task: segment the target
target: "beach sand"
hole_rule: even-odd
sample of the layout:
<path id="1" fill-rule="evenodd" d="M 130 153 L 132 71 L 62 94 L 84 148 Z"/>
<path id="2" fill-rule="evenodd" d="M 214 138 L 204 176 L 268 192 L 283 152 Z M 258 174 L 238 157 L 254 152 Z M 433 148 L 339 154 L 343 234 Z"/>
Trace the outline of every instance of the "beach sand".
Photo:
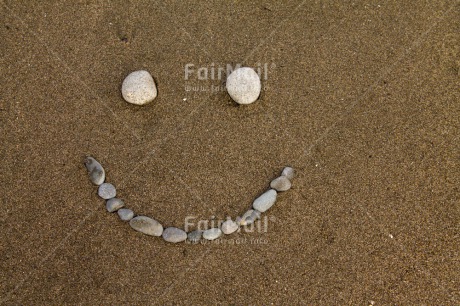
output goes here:
<path id="1" fill-rule="evenodd" d="M 0 300 L 6 305 L 92 304 L 151 304 L 354 305 L 417 304 L 458 305 L 460 298 L 459 233 L 460 139 L 460 5 L 458 1 L 390 3 L 383 1 L 357 1 L 345 4 L 338 1 L 231 1 L 103 2 L 87 1 L 34 4 L 28 2 L 2 1 L 0 118 L 2 126 L 0 273 Z M 87 154 L 96 157 L 106 169 L 108 182 L 115 184 L 119 195 L 136 213 L 154 217 L 165 226 L 183 227 L 187 215 L 197 220 L 242 215 L 287 164 L 298 171 L 291 190 L 279 194 L 277 204 L 265 214 L 268 218 L 267 231 L 233 234 L 214 244 L 173 244 L 135 232 L 115 214 L 108 214 L 82 163 Z M 222 89 L 225 79 L 210 78 L 210 69 L 238 64 L 266 69 L 262 79 L 264 89 L 257 103 L 238 107 Z M 147 69 L 157 81 L 158 97 L 144 108 L 126 103 L 120 93 L 121 82 L 132 70 Z M 207 80 L 198 79 L 198 68 L 208 68 Z M 195 69 L 186 81 L 184 71 L 188 63 Z"/>

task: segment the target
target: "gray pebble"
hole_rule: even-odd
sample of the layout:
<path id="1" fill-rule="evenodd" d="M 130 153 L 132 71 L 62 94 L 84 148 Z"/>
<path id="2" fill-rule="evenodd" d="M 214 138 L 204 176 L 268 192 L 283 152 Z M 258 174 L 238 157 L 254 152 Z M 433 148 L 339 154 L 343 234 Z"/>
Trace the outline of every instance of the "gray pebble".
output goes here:
<path id="1" fill-rule="evenodd" d="M 217 228 L 210 228 L 212 229 L 205 230 L 203 233 L 203 238 L 209 240 L 213 240 L 219 238 L 222 234 L 222 233 L 221 229 Z"/>
<path id="2" fill-rule="evenodd" d="M 238 224 L 241 225 L 248 225 L 247 221 L 246 220 L 250 217 L 254 210 L 252 209 L 250 209 L 244 213 L 241 217 L 237 218 Z"/>
<path id="3" fill-rule="evenodd" d="M 187 233 L 184 231 L 178 228 L 174 227 L 169 227 L 165 229 L 162 234 L 163 239 L 168 242 L 176 243 L 184 241 L 187 239 Z"/>
<path id="4" fill-rule="evenodd" d="M 92 157 L 87 157 L 85 160 L 85 165 L 89 173 L 90 179 L 92 183 L 96 185 L 100 185 L 104 182 L 105 178 L 105 171 L 99 162 L 97 161 Z"/>
<path id="5" fill-rule="evenodd" d="M 286 177 L 290 180 L 292 180 L 294 178 L 295 174 L 295 170 L 293 168 L 289 167 L 285 167 L 282 171 L 281 175 Z"/>
<path id="6" fill-rule="evenodd" d="M 106 204 L 106 208 L 108 212 L 114 212 L 118 210 L 123 207 L 124 207 L 124 201 L 118 198 L 112 198 L 108 200 L 107 200 Z"/>
<path id="7" fill-rule="evenodd" d="M 286 191 L 290 189 L 291 187 L 291 183 L 289 179 L 285 176 L 281 176 L 271 181 L 270 186 L 272 188 L 276 190 L 277 191 Z"/>
<path id="8" fill-rule="evenodd" d="M 237 223 L 230 219 L 224 221 L 221 226 L 221 229 L 224 234 L 230 234 L 238 230 L 239 226 Z"/>
<path id="9" fill-rule="evenodd" d="M 120 208 L 117 212 L 119 216 L 122 221 L 130 221 L 134 216 L 134 212 L 132 210 L 123 208 L 121 210 Z"/>
<path id="10" fill-rule="evenodd" d="M 256 101 L 260 95 L 261 89 L 261 82 L 259 77 L 255 70 L 249 67 L 242 67 L 233 71 L 228 77 L 226 83 L 226 88 L 228 93 L 233 100 L 239 104 L 250 104 Z"/>
<path id="11" fill-rule="evenodd" d="M 257 220 L 260 219 L 261 213 L 257 210 L 248 210 L 243 216 L 244 220 L 243 218 L 244 221 L 241 222 L 243 226 L 244 225 L 249 225 L 253 223 Z"/>
<path id="12" fill-rule="evenodd" d="M 102 198 L 107 200 L 108 199 L 114 198 L 116 195 L 116 189 L 112 184 L 108 183 L 104 183 L 100 185 L 98 189 L 98 195 Z"/>
<path id="13" fill-rule="evenodd" d="M 148 235 L 155 236 L 161 236 L 163 232 L 163 226 L 157 221 L 151 218 L 144 216 L 137 216 L 130 220 L 130 226 L 135 230 Z"/>
<path id="14" fill-rule="evenodd" d="M 256 199 L 254 200 L 253 204 L 253 208 L 261 212 L 265 212 L 266 211 L 276 202 L 277 194 L 276 190 L 272 189 L 271 189 L 264 193 Z"/>
<path id="15" fill-rule="evenodd" d="M 202 231 L 200 230 L 196 230 L 189 233 L 188 232 L 187 239 L 192 243 L 198 243 L 200 240 L 202 236 Z"/>

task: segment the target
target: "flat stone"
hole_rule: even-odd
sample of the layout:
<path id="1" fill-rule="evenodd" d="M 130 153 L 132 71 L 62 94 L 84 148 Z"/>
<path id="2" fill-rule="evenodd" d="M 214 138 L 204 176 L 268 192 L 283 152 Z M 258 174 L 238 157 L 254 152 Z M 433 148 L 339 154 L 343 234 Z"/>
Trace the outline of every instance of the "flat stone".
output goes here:
<path id="1" fill-rule="evenodd" d="M 213 240 L 219 238 L 222 234 L 222 233 L 221 229 L 217 228 L 210 228 L 212 229 L 205 230 L 203 233 L 203 238 L 209 240 Z"/>
<path id="2" fill-rule="evenodd" d="M 107 200 L 115 197 L 116 195 L 116 189 L 112 184 L 108 183 L 104 183 L 100 185 L 98 189 L 98 195 L 102 198 Z"/>
<path id="3" fill-rule="evenodd" d="M 130 225 L 134 230 L 138 231 L 147 235 L 156 236 L 161 236 L 163 232 L 163 226 L 157 221 L 151 218 L 144 216 L 137 216 L 130 220 Z"/>
<path id="4" fill-rule="evenodd" d="M 276 202 L 277 194 L 276 190 L 272 189 L 270 189 L 254 200 L 253 204 L 253 208 L 261 212 L 264 212 L 268 210 Z"/>
<path id="5" fill-rule="evenodd" d="M 295 175 L 295 170 L 293 168 L 289 167 L 285 167 L 282 171 L 281 175 L 287 177 L 291 182 L 294 177 Z"/>
<path id="6" fill-rule="evenodd" d="M 280 192 L 289 190 L 291 187 L 292 186 L 290 181 L 287 177 L 282 175 L 283 176 L 278 177 L 271 181 L 270 186 L 272 188 Z"/>
<path id="7" fill-rule="evenodd" d="M 124 201 L 118 198 L 112 198 L 108 200 L 107 200 L 106 204 L 106 208 L 108 212 L 114 212 L 118 210 L 123 207 L 124 207 Z"/>
<path id="8" fill-rule="evenodd" d="M 187 239 L 192 243 L 198 243 L 200 241 L 203 232 L 200 230 L 196 230 L 189 233 L 188 232 Z"/>
<path id="9" fill-rule="evenodd" d="M 134 213 L 131 209 L 127 209 L 124 208 L 120 209 L 117 212 L 119 216 L 122 221 L 129 221 L 134 217 Z"/>
<path id="10" fill-rule="evenodd" d="M 187 233 L 184 231 L 178 228 L 174 227 L 168 227 L 163 231 L 162 236 L 165 241 L 173 243 L 176 243 L 184 241 L 187 239 Z"/>
<path id="11" fill-rule="evenodd" d="M 89 176 L 92 183 L 96 185 L 100 185 L 104 183 L 105 177 L 105 171 L 101 164 L 92 157 L 88 156 L 85 160 L 85 165 L 89 173 Z"/>
<path id="12" fill-rule="evenodd" d="M 227 91 L 230 96 L 236 103 L 244 105 L 253 103 L 257 100 L 260 94 L 261 90 L 261 82 L 259 77 L 257 73 L 252 68 L 248 67 L 242 67 L 233 71 L 227 78 L 226 83 L 226 87 Z"/>
<path id="13" fill-rule="evenodd" d="M 123 98 L 128 102 L 132 104 L 139 105 L 144 105 L 151 102 L 156 98 L 157 94 L 157 89 L 153 78 L 149 72 L 144 70 L 139 70 L 131 73 L 124 79 L 121 90 Z"/>
<path id="14" fill-rule="evenodd" d="M 238 230 L 239 226 L 237 223 L 230 219 L 229 219 L 225 221 L 224 221 L 221 226 L 221 229 L 224 234 L 229 234 L 233 233 Z"/>

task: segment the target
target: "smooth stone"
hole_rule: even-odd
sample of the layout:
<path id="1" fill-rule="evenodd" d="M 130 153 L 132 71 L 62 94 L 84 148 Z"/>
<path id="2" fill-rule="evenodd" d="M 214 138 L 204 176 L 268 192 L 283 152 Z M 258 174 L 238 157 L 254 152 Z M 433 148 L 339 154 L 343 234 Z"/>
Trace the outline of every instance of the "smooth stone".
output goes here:
<path id="1" fill-rule="evenodd" d="M 100 185 L 104 183 L 105 177 L 105 171 L 100 163 L 97 161 L 92 157 L 86 157 L 85 161 L 85 165 L 89 173 L 90 179 L 92 183 L 96 185 Z"/>
<path id="2" fill-rule="evenodd" d="M 240 225 L 248 225 L 247 220 L 250 217 L 254 210 L 252 209 L 250 209 L 244 213 L 241 217 L 237 218 L 239 226 Z"/>
<path id="3" fill-rule="evenodd" d="M 264 212 L 266 211 L 276 202 L 277 194 L 276 190 L 272 189 L 270 189 L 254 200 L 253 204 L 253 208 L 259 211 L 260 212 Z"/>
<path id="4" fill-rule="evenodd" d="M 261 213 L 257 210 L 251 210 L 251 214 L 244 219 L 244 225 L 249 225 L 253 223 L 257 220 L 260 219 Z"/>
<path id="5" fill-rule="evenodd" d="M 130 220 L 129 225 L 135 230 L 148 235 L 155 236 L 161 236 L 163 232 L 163 226 L 157 221 L 151 218 L 144 216 L 137 216 Z"/>
<path id="6" fill-rule="evenodd" d="M 157 94 L 157 89 L 153 78 L 150 73 L 144 70 L 139 70 L 131 73 L 124 79 L 121 90 L 123 98 L 128 102 L 132 104 L 139 105 L 144 105 L 151 102 L 156 98 Z"/>
<path id="7" fill-rule="evenodd" d="M 120 209 L 117 212 L 119 216 L 122 221 L 129 221 L 134 217 L 134 213 L 131 209 L 127 209 L 124 208 Z"/>
<path id="8" fill-rule="evenodd" d="M 222 233 L 221 229 L 217 228 L 210 228 L 212 229 L 205 230 L 203 233 L 203 238 L 209 240 L 213 240 L 219 238 L 222 234 Z"/>
<path id="9" fill-rule="evenodd" d="M 227 91 L 230 96 L 236 103 L 244 105 L 253 103 L 257 100 L 260 94 L 261 90 L 261 82 L 259 77 L 257 73 L 252 68 L 248 67 L 242 67 L 233 71 L 227 78 L 226 83 L 226 87 Z"/>
<path id="10" fill-rule="evenodd" d="M 200 230 L 196 230 L 189 233 L 188 232 L 187 239 L 192 243 L 198 243 L 200 241 L 203 232 Z"/>
<path id="11" fill-rule="evenodd" d="M 225 221 L 224 221 L 221 226 L 221 229 L 224 234 L 229 234 L 233 233 L 238 230 L 239 226 L 237 223 L 230 219 L 229 219 Z"/>
<path id="12" fill-rule="evenodd" d="M 281 175 L 287 177 L 290 181 L 294 178 L 295 174 L 295 170 L 291 167 L 285 167 L 282 171 Z"/>
<path id="13" fill-rule="evenodd" d="M 102 198 L 107 200 L 115 197 L 116 195 L 116 189 L 112 184 L 108 183 L 104 183 L 100 185 L 98 189 L 98 195 Z"/>
<path id="14" fill-rule="evenodd" d="M 165 241 L 173 243 L 176 243 L 184 241 L 187 239 L 187 233 L 184 231 L 178 228 L 174 227 L 168 227 L 163 231 L 162 236 Z"/>
<path id="15" fill-rule="evenodd" d="M 118 210 L 123 207 L 124 207 L 124 201 L 118 198 L 112 198 L 108 200 L 107 200 L 106 204 L 106 208 L 108 212 L 114 212 Z"/>
<path id="16" fill-rule="evenodd" d="M 278 177 L 271 181 L 270 186 L 272 188 L 276 190 L 277 191 L 286 191 L 290 189 L 292 185 L 290 181 L 287 177 L 282 175 L 283 176 Z"/>

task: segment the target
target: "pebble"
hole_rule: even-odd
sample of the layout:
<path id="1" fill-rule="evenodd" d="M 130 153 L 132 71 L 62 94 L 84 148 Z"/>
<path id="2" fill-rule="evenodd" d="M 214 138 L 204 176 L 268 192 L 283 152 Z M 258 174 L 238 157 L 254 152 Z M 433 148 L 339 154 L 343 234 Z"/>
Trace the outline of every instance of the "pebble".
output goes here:
<path id="1" fill-rule="evenodd" d="M 108 200 L 107 200 L 106 204 L 106 208 L 108 212 L 114 212 L 118 210 L 123 207 L 124 207 L 124 201 L 118 198 L 112 198 Z"/>
<path id="2" fill-rule="evenodd" d="M 192 243 L 198 243 L 200 241 L 203 232 L 200 230 L 196 230 L 189 233 L 188 232 L 187 239 Z"/>
<path id="3" fill-rule="evenodd" d="M 258 219 L 260 219 L 261 213 L 260 211 L 256 210 L 249 210 L 243 215 L 241 223 L 241 225 L 249 225 L 253 223 Z"/>
<path id="4" fill-rule="evenodd" d="M 89 173 L 90 179 L 92 183 L 96 185 L 100 185 L 104 183 L 105 177 L 105 171 L 99 162 L 97 161 L 92 157 L 87 157 L 85 160 L 85 165 Z"/>
<path id="5" fill-rule="evenodd" d="M 163 232 L 163 226 L 157 221 L 151 218 L 144 216 L 137 216 L 130 220 L 130 226 L 135 230 L 148 235 L 155 236 L 161 236 Z"/>
<path id="6" fill-rule="evenodd" d="M 256 101 L 260 95 L 261 89 L 261 82 L 259 77 L 257 73 L 252 68 L 248 67 L 242 67 L 235 70 L 227 77 L 226 86 L 227 91 L 232 99 L 239 104 L 250 104 Z"/>
<path id="7" fill-rule="evenodd" d="M 209 240 L 213 240 L 219 238 L 222 234 L 222 233 L 221 229 L 217 228 L 210 228 L 212 229 L 205 230 L 203 233 L 203 238 Z"/>
<path id="8" fill-rule="evenodd" d="M 178 228 L 174 227 L 168 227 L 163 231 L 162 236 L 165 241 L 173 243 L 176 243 L 184 241 L 187 239 L 187 233 L 184 231 Z"/>
<path id="9" fill-rule="evenodd" d="M 104 183 L 100 185 L 98 189 L 98 195 L 102 198 L 107 200 L 108 199 L 114 198 L 116 195 L 116 189 L 112 184 L 108 183 Z"/>
<path id="10" fill-rule="evenodd" d="M 276 190 L 272 189 L 270 189 L 254 200 L 253 204 L 253 208 L 259 211 L 260 212 L 264 212 L 266 211 L 276 202 L 277 194 Z"/>
<path id="11" fill-rule="evenodd" d="M 281 175 L 283 176 L 278 177 L 271 181 L 270 186 L 271 188 L 276 190 L 277 191 L 286 191 L 290 189 L 291 187 L 291 183 L 289 179 L 285 176 Z"/>
<path id="12" fill-rule="evenodd" d="M 137 105 L 144 105 L 152 101 L 156 98 L 157 94 L 157 89 L 153 78 L 150 73 L 144 70 L 139 70 L 131 73 L 124 79 L 121 90 L 123 98 L 128 102 Z"/>
<path id="13" fill-rule="evenodd" d="M 290 180 L 292 180 L 294 178 L 295 174 L 295 170 L 293 168 L 289 167 L 285 167 L 282 171 L 281 175 L 286 177 Z"/>
<path id="14" fill-rule="evenodd" d="M 123 208 L 121 210 L 120 208 L 117 212 L 119 216 L 122 221 L 130 221 L 134 216 L 134 212 L 132 210 Z"/>
<path id="15" fill-rule="evenodd" d="M 238 230 L 239 226 L 237 223 L 230 219 L 229 219 L 225 221 L 224 221 L 221 226 L 221 229 L 224 234 L 229 234 L 233 233 Z"/>

